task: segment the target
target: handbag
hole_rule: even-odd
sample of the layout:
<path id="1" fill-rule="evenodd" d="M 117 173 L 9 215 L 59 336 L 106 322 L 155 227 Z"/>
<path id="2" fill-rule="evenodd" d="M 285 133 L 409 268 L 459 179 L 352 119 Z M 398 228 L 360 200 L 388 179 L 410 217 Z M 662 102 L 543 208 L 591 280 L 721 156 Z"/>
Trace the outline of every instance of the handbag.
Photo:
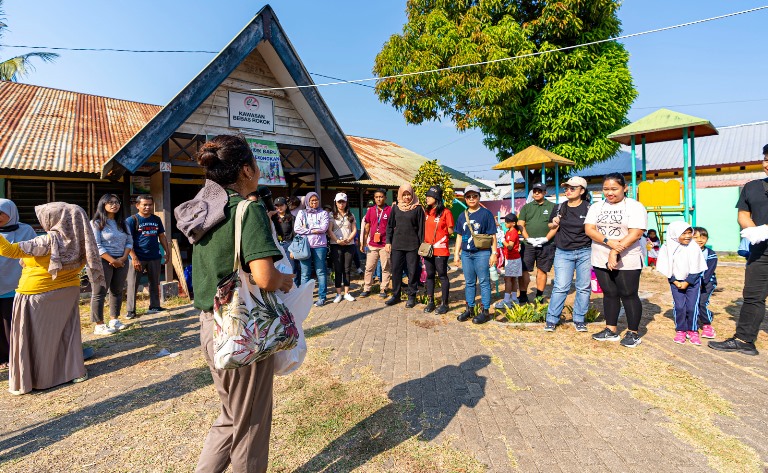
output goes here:
<path id="1" fill-rule="evenodd" d="M 297 345 L 299 334 L 292 314 L 275 292 L 266 291 L 258 287 L 248 273 L 243 270 L 240 263 L 241 249 L 242 223 L 246 208 L 251 201 L 243 200 L 238 204 L 235 217 L 235 253 L 232 273 L 223 278 L 218 284 L 213 306 L 214 332 L 214 365 L 216 369 L 236 369 L 263 360 L 281 350 L 289 350 Z"/>
<path id="2" fill-rule="evenodd" d="M 465 210 L 465 218 L 475 245 L 476 249 L 481 250 L 487 250 L 492 248 L 494 235 L 480 234 L 475 233 L 470 222 L 469 215 L 468 211 Z"/>
<path id="3" fill-rule="evenodd" d="M 429 258 L 433 257 L 434 248 L 433 246 L 436 236 L 437 229 L 439 225 L 440 218 L 439 216 L 436 223 L 435 221 L 435 229 L 433 237 L 433 243 L 429 243 L 423 242 L 420 245 L 418 249 L 418 255 L 425 258 Z"/>
<path id="4" fill-rule="evenodd" d="M 289 246 L 288 251 L 292 254 L 294 259 L 300 261 L 309 259 L 311 255 L 310 247 L 308 239 L 305 235 L 295 235 L 295 236 Z M 306 215 L 304 215 L 305 222 L 306 224 Z"/>

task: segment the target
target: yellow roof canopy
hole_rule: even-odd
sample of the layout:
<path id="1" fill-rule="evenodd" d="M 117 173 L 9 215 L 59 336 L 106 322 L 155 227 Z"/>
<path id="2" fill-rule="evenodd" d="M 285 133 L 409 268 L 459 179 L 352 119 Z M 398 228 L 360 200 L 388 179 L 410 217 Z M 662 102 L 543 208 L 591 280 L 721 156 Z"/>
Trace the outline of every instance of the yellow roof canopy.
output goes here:
<path id="1" fill-rule="evenodd" d="M 533 145 L 518 153 L 517 153 L 491 168 L 494 170 L 511 170 L 544 165 L 547 168 L 552 168 L 556 166 L 574 166 L 575 162 L 539 147 Z"/>

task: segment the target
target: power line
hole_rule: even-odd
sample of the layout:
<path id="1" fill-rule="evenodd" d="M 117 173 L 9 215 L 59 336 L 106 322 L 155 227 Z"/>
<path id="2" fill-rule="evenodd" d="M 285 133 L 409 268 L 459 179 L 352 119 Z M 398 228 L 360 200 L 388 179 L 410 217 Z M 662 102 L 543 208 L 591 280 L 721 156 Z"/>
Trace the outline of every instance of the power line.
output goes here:
<path id="1" fill-rule="evenodd" d="M 253 91 L 268 91 L 292 89 L 312 88 L 337 85 L 352 84 L 373 81 L 378 81 L 441 72 L 470 67 L 505 62 L 518 59 L 532 57 L 605 43 L 686 27 L 745 14 L 751 13 L 762 10 L 768 9 L 768 5 L 694 21 L 616 37 L 570 46 L 520 55 L 512 57 L 453 66 L 423 71 L 412 72 L 379 77 L 306 85 L 250 89 Z"/>
<path id="2" fill-rule="evenodd" d="M 0 44 L 0 47 L 14 48 L 37 49 L 59 50 L 68 51 L 87 51 L 94 52 L 99 51 L 114 52 L 137 53 L 177 53 L 184 54 L 195 53 L 210 54 L 218 54 L 220 51 L 196 50 L 145 50 L 133 49 L 111 48 L 85 48 L 63 47 L 38 46 L 26 45 L 18 45 Z"/>

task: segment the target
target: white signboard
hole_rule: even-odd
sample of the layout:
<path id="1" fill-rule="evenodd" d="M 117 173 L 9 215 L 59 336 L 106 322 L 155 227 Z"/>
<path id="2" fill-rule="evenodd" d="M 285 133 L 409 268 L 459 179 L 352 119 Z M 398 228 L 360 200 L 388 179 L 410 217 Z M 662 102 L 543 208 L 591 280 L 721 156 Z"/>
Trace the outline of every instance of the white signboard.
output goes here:
<path id="1" fill-rule="evenodd" d="M 229 119 L 229 126 L 233 128 L 259 130 L 263 131 L 274 132 L 274 104 L 271 98 L 249 94 L 234 92 L 230 91 L 228 103 Z"/>

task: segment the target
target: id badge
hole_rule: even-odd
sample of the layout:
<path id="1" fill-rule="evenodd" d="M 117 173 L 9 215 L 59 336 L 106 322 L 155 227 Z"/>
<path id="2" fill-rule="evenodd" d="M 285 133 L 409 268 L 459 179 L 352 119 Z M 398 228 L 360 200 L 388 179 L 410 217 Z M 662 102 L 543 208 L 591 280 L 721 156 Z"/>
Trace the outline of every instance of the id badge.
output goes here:
<path id="1" fill-rule="evenodd" d="M 381 235 L 378 231 L 374 233 L 373 240 L 374 243 L 380 243 L 381 241 Z"/>

